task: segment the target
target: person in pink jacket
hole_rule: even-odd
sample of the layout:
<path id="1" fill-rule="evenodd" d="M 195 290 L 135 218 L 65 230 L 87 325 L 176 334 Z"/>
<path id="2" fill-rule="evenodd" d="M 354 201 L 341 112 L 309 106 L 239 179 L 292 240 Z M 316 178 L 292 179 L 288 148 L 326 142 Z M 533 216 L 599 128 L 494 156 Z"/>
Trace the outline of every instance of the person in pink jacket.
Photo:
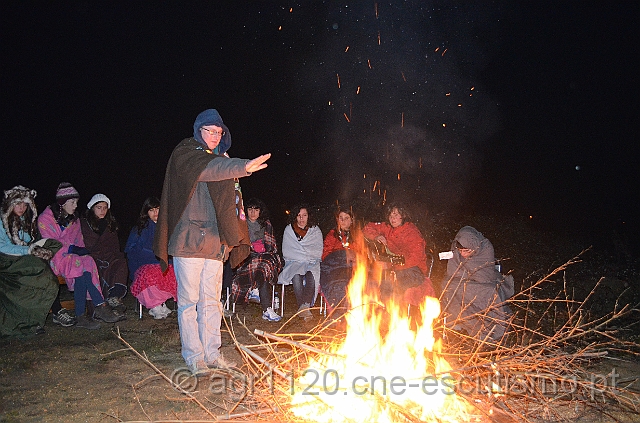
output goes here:
<path id="1" fill-rule="evenodd" d="M 38 219 L 38 227 L 43 238 L 51 238 L 62 242 L 62 247 L 54 256 L 50 262 L 54 274 L 65 278 L 68 289 L 74 292 L 75 312 L 77 321 L 76 326 L 87 329 L 97 329 L 101 326 L 93 318 L 101 320 L 111 324 L 124 318 L 124 314 L 114 311 L 105 301 L 101 293 L 97 267 L 89 252 L 85 247 L 82 235 L 80 222 L 76 213 L 79 193 L 71 184 L 64 182 L 59 185 L 56 194 L 56 201 L 45 209 Z M 86 299 L 91 299 L 95 308 L 92 316 L 86 316 Z"/>
<path id="2" fill-rule="evenodd" d="M 364 227 L 363 232 L 365 238 L 379 242 L 386 246 L 391 253 L 404 256 L 404 264 L 390 264 L 391 272 L 385 272 L 386 278 L 380 284 L 380 295 L 383 302 L 393 297 L 397 303 L 405 302 L 404 295 L 406 290 L 427 284 L 427 295 L 435 297 L 435 292 L 427 275 L 426 251 L 425 253 L 426 242 L 417 226 L 409 221 L 410 216 L 407 210 L 401 205 L 392 203 L 387 206 L 385 215 L 388 222 L 370 222 Z"/>

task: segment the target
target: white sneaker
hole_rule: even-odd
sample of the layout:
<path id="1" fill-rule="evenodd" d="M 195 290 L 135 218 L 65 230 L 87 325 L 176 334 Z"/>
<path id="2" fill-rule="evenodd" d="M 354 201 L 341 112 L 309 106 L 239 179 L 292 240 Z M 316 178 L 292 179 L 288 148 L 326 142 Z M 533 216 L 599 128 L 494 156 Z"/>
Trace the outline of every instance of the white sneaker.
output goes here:
<path id="1" fill-rule="evenodd" d="M 260 303 L 260 299 L 259 292 L 258 288 L 254 288 L 249 294 L 248 301 L 251 302 L 256 303 Z"/>
<path id="2" fill-rule="evenodd" d="M 165 303 L 164 302 L 161 306 L 163 311 L 165 315 L 165 317 L 169 316 L 172 312 L 172 310 L 167 307 Z"/>
<path id="3" fill-rule="evenodd" d="M 281 320 L 281 316 L 280 316 L 276 313 L 275 312 L 272 307 L 268 307 L 266 311 L 264 311 L 262 315 L 262 319 L 272 322 L 278 322 Z"/>
<path id="4" fill-rule="evenodd" d="M 149 314 L 155 319 L 157 320 L 159 319 L 163 319 L 167 317 L 167 315 L 163 310 L 162 305 L 158 305 L 149 310 Z"/>

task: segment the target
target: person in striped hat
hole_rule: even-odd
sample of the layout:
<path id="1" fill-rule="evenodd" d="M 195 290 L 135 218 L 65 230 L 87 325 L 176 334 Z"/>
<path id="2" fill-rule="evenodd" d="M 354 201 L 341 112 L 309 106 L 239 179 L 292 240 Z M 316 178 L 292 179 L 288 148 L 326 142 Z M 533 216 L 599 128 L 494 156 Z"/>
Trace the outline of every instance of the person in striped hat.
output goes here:
<path id="1" fill-rule="evenodd" d="M 38 219 L 38 227 L 43 237 L 56 239 L 62 243 L 62 248 L 52 257 L 51 266 L 54 273 L 65 278 L 67 286 L 74 294 L 76 326 L 87 329 L 98 329 L 101 325 L 93 319 L 101 320 L 108 323 L 113 323 L 125 318 L 124 313 L 112 309 L 101 293 L 97 266 L 84 244 L 79 217 L 76 211 L 79 197 L 78 191 L 68 182 L 63 182 L 58 187 L 56 194 L 56 201 L 45 209 Z M 87 299 L 91 299 L 95 308 L 92 314 L 86 312 Z M 59 322 L 64 326 L 69 326 L 74 324 L 67 324 L 54 314 L 54 324 Z"/>

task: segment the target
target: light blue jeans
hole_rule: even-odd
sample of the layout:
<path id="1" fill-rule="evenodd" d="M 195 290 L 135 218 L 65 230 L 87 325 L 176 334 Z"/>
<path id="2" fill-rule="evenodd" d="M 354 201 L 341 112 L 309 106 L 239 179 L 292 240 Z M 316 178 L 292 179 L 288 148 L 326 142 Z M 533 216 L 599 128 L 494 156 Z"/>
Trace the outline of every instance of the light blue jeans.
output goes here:
<path id="1" fill-rule="evenodd" d="M 178 305 L 178 319 L 182 348 L 182 355 L 187 365 L 191 365 L 201 361 L 212 363 L 216 361 L 220 355 L 219 349 L 221 345 L 221 331 L 222 305 L 220 301 L 222 284 L 223 262 L 217 260 L 197 258 L 174 257 L 173 262 L 177 283 Z"/>

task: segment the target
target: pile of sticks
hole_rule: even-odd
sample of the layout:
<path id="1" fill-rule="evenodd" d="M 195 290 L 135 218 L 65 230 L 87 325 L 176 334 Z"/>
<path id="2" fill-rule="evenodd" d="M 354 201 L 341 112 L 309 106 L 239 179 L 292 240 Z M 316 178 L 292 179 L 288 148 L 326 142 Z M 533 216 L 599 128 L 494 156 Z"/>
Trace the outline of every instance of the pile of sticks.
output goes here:
<path id="1" fill-rule="evenodd" d="M 507 301 L 515 312 L 509 324 L 510 329 L 500 343 L 493 343 L 460 334 L 439 323 L 433 330 L 441 336 L 441 354 L 453 368 L 447 374 L 455 380 L 456 394 L 464 400 L 472 410 L 469 415 L 473 421 L 573 421 L 595 410 L 613 421 L 639 415 L 640 393 L 637 374 L 621 378 L 616 369 L 622 360 L 637 360 L 638 344 L 621 339 L 619 322 L 637 310 L 629 304 L 618 304 L 605 316 L 593 316 L 585 306 L 587 301 L 574 301 L 565 285 L 554 298 L 537 298 L 544 284 L 557 284 L 567 267 L 579 260 L 579 256 L 570 260 Z M 239 318 L 224 320 L 232 339 L 243 358 L 243 366 L 219 376 L 230 382 L 224 404 L 214 404 L 224 413 L 215 413 L 172 378 L 166 376 L 118 335 L 123 342 L 179 392 L 200 406 L 215 421 L 267 421 L 271 420 L 297 422 L 312 421 L 314 416 L 298 417 L 291 410 L 291 395 L 301 375 L 313 359 L 327 355 L 335 357 L 335 346 L 340 343 L 344 332 L 334 329 L 326 320 L 307 333 L 270 333 L 247 327 Z M 421 421 L 406 410 L 398 410 L 398 421 Z M 239 330 L 251 334 L 252 343 L 238 341 Z M 590 295 L 598 295 L 596 287 Z"/>

